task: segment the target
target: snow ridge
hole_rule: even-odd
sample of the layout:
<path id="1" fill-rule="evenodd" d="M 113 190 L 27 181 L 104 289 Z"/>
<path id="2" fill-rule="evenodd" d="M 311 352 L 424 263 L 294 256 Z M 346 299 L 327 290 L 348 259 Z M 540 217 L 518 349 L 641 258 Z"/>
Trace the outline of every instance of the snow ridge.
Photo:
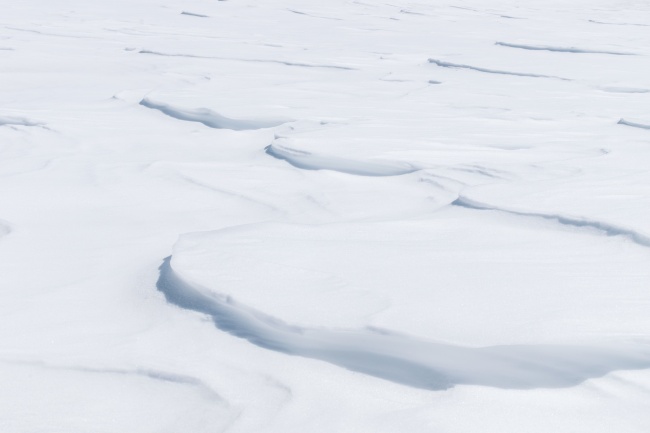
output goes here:
<path id="1" fill-rule="evenodd" d="M 301 62 L 288 61 L 272 59 L 251 59 L 231 57 L 206 56 L 190 54 L 172 53 L 165 53 L 157 51 L 143 49 L 138 52 L 140 54 L 146 54 L 167 57 L 181 57 L 203 59 L 208 59 L 223 60 L 244 62 L 263 63 L 271 63 L 294 67 L 315 68 L 335 69 L 352 71 L 358 69 L 351 67 L 338 65 L 316 64 Z"/>
<path id="2" fill-rule="evenodd" d="M 244 130 L 251 130 L 275 127 L 287 122 L 285 121 L 232 119 L 206 108 L 190 109 L 184 109 L 171 105 L 154 101 L 148 98 L 145 98 L 140 101 L 140 105 L 152 109 L 158 110 L 167 115 L 176 119 L 201 123 L 208 127 L 217 129 Z"/>
<path id="3" fill-rule="evenodd" d="M 41 126 L 43 123 L 33 121 L 25 118 L 20 117 L 4 116 L 0 116 L 0 126 L 8 125 L 29 126 Z"/>
<path id="4" fill-rule="evenodd" d="M 524 77 L 545 78 L 560 79 L 558 80 L 571 81 L 568 79 L 560 77 L 529 73 L 524 73 L 508 71 L 497 70 L 485 68 L 447 62 L 430 58 L 428 62 L 436 65 L 442 67 L 448 68 L 467 69 L 485 73 L 518 76 Z"/>
<path id="5" fill-rule="evenodd" d="M 538 218 L 547 220 L 551 220 L 563 225 L 596 230 L 607 236 L 621 236 L 641 246 L 650 247 L 650 237 L 631 229 L 604 222 L 555 214 L 551 214 L 511 210 L 482 203 L 460 196 L 451 205 L 477 210 L 496 211 L 520 216 Z"/>
<path id="6" fill-rule="evenodd" d="M 200 14 L 186 11 L 182 11 L 184 12 L 181 12 L 181 15 L 185 15 L 195 17 L 205 18 L 209 18 L 209 16 L 207 15 Z"/>
<path id="7" fill-rule="evenodd" d="M 570 53 L 593 54 L 627 55 L 637 55 L 633 53 L 612 51 L 605 51 L 585 49 L 578 48 L 572 47 L 557 47 L 541 45 L 532 45 L 518 44 L 503 42 L 496 42 L 495 45 L 513 48 L 538 51 L 544 51 L 559 52 Z"/>
<path id="8" fill-rule="evenodd" d="M 172 257 L 167 257 L 161 266 L 157 287 L 169 302 L 182 308 L 202 313 L 210 317 L 217 328 L 264 348 L 293 355 L 317 359 L 351 370 L 408 386 L 431 390 L 443 390 L 462 384 L 469 384 L 508 389 L 556 388 L 574 386 L 590 378 L 598 377 L 619 369 L 641 369 L 650 367 L 650 346 L 645 344 L 565 345 L 518 345 L 472 348 L 413 339 L 407 336 L 371 329 L 351 331 L 304 328 L 290 325 L 240 303 L 227 296 L 216 294 L 199 285 L 194 284 L 173 269 Z"/>
<path id="9" fill-rule="evenodd" d="M 644 129 L 650 129 L 650 125 L 636 122 L 629 121 L 622 118 L 616 123 L 620 124 L 633 127 Z"/>
<path id="10" fill-rule="evenodd" d="M 275 142 L 265 148 L 267 154 L 275 158 L 283 160 L 298 168 L 310 170 L 330 170 L 350 174 L 364 176 L 396 176 L 411 173 L 420 169 L 411 165 L 412 164 L 387 161 L 360 161 L 332 156 L 318 155 L 305 151 L 300 150 Z"/>
<path id="11" fill-rule="evenodd" d="M 608 86 L 604 87 L 600 89 L 607 92 L 616 93 L 628 93 L 632 94 L 643 93 L 650 93 L 650 89 L 630 87 Z"/>
<path id="12" fill-rule="evenodd" d="M 626 26 L 634 26 L 649 27 L 650 25 L 650 24 L 634 23 L 622 23 L 606 22 L 594 20 L 588 20 L 589 22 L 597 24 L 609 25 Z"/>

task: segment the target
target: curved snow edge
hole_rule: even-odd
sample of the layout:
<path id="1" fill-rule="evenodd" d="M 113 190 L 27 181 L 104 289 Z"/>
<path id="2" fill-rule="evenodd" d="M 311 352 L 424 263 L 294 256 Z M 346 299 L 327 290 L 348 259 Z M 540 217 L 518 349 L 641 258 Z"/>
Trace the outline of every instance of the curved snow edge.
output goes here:
<path id="1" fill-rule="evenodd" d="M 310 170 L 329 170 L 344 173 L 363 176 L 395 176 L 412 173 L 421 169 L 408 163 L 400 162 L 374 160 L 356 160 L 332 156 L 314 154 L 309 152 L 293 148 L 286 145 L 275 142 L 265 148 L 267 154 L 277 159 L 283 160 L 298 168 Z"/>
<path id="2" fill-rule="evenodd" d="M 146 97 L 140 101 L 139 105 L 160 111 L 165 114 L 176 119 L 181 120 L 201 123 L 208 127 L 217 129 L 244 130 L 251 130 L 275 127 L 291 121 L 289 120 L 246 120 L 229 118 L 207 108 L 185 109 L 168 104 L 154 101 Z"/>
<path id="3" fill-rule="evenodd" d="M 602 376 L 616 370 L 650 368 L 650 345 L 640 343 L 612 343 L 597 345 L 519 345 L 472 348 L 420 340 L 389 332 L 379 333 L 371 329 L 359 330 L 333 330 L 296 327 L 237 302 L 228 296 L 217 294 L 187 279 L 173 268 L 172 256 L 162 262 L 157 287 L 169 302 L 181 308 L 202 313 L 210 317 L 217 328 L 261 347 L 288 354 L 321 360 L 351 370 L 407 386 L 431 390 L 443 390 L 462 384 L 511 389 L 554 388 L 574 386 L 588 379 Z"/>
<path id="4" fill-rule="evenodd" d="M 479 202 L 465 197 L 460 196 L 450 205 L 478 210 L 485 210 L 496 211 L 520 216 L 538 218 L 555 221 L 560 224 L 570 226 L 597 230 L 607 236 L 621 236 L 641 246 L 650 247 L 650 237 L 631 229 L 612 224 L 605 222 L 583 218 L 568 216 L 556 214 L 518 211 L 499 207 Z"/>
<path id="5" fill-rule="evenodd" d="M 616 123 L 628 126 L 633 127 L 644 129 L 650 129 L 650 125 L 648 124 L 644 124 L 636 122 L 629 121 L 622 118 Z"/>

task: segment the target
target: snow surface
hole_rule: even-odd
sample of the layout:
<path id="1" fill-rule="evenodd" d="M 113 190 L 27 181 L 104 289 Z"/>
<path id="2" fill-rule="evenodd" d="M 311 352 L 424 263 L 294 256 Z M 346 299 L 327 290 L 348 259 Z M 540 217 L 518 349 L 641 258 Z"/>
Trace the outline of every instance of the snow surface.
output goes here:
<path id="1" fill-rule="evenodd" d="M 538 2 L 507 0 L 395 1 L 115 0 L 111 2 L 23 0 L 2 8 L 0 47 L 0 432 L 541 432 L 650 432 L 650 123 L 650 5 L 641 1 L 587 0 Z"/>

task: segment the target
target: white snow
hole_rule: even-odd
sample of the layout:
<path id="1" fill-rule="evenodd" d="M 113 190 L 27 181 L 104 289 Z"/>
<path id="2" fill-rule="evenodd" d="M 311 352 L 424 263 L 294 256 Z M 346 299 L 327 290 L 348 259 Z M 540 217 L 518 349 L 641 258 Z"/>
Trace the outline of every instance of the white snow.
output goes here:
<path id="1" fill-rule="evenodd" d="M 117 0 L 110 2 L 24 0 L 2 9 L 0 43 L 0 432 L 454 432 L 646 432 L 650 430 L 650 124 L 647 109 L 650 96 L 650 6 L 643 2 L 472 0 L 436 2 L 189 0 Z"/>

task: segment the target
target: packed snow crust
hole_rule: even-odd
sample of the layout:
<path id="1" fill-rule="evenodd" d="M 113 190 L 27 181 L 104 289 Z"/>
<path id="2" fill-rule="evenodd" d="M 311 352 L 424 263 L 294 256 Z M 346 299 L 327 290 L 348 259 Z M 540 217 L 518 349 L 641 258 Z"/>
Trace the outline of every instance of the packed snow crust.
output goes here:
<path id="1" fill-rule="evenodd" d="M 2 9 L 0 47 L 0 432 L 351 432 L 650 432 L 650 115 L 650 5 L 639 1 L 591 0 L 535 2 L 528 0 L 417 2 L 253 0 L 117 0 L 110 2 L 25 0 Z"/>

